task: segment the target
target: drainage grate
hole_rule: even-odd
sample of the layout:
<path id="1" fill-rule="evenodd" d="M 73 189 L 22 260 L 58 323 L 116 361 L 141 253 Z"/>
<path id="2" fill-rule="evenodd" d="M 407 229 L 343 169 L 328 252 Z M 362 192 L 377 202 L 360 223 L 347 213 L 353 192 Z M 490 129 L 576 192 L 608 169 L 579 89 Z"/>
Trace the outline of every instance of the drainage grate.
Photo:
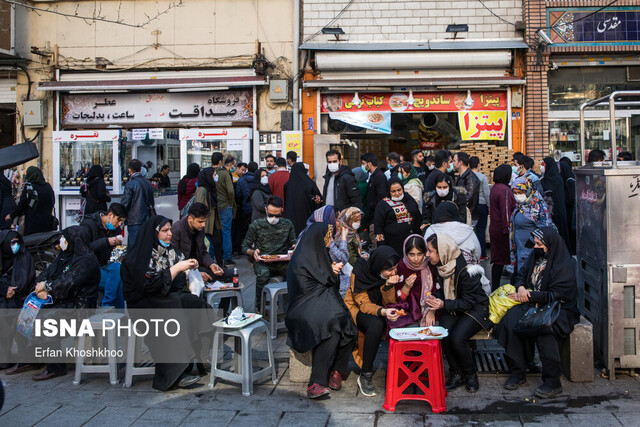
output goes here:
<path id="1" fill-rule="evenodd" d="M 504 351 L 488 350 L 479 350 L 473 354 L 475 363 L 479 374 L 485 374 L 508 373 L 509 371 L 505 358 Z"/>

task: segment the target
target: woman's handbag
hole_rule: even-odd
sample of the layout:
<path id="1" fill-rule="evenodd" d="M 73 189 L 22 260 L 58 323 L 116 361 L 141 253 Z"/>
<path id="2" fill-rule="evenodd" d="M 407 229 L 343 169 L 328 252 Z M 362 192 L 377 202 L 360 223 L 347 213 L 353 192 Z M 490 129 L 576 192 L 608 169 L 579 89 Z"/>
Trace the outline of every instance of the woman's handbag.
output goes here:
<path id="1" fill-rule="evenodd" d="M 529 308 L 516 325 L 515 330 L 516 333 L 526 336 L 536 336 L 554 332 L 553 331 L 553 325 L 559 316 L 561 308 L 560 302 L 553 300 L 553 297 L 550 293 L 550 300 L 548 304 Z"/>

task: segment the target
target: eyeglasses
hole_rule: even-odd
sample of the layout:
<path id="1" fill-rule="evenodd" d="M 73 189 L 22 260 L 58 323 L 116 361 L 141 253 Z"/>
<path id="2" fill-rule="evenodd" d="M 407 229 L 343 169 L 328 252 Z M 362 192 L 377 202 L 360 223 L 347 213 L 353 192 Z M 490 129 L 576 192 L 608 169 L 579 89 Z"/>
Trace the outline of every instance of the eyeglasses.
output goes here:
<path id="1" fill-rule="evenodd" d="M 273 214 L 267 213 L 267 217 L 272 218 L 278 218 L 282 217 L 282 214 Z"/>

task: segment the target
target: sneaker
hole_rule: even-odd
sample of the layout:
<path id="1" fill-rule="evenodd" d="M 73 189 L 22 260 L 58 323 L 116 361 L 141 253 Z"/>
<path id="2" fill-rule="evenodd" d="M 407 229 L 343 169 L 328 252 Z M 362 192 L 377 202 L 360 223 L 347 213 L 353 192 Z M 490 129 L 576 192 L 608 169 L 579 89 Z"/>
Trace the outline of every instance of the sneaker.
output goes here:
<path id="1" fill-rule="evenodd" d="M 189 375 L 184 373 L 176 383 L 175 386 L 179 388 L 186 388 L 196 383 L 200 380 L 200 376 Z"/>
<path id="2" fill-rule="evenodd" d="M 503 386 L 506 390 L 515 390 L 522 386 L 524 386 L 528 384 L 526 377 L 514 376 L 510 376 L 505 382 Z"/>
<path id="3" fill-rule="evenodd" d="M 473 375 L 469 375 L 466 377 L 465 384 L 466 388 L 469 393 L 476 393 L 479 389 L 479 382 L 477 374 L 471 374 Z"/>
<path id="4" fill-rule="evenodd" d="M 333 390 L 340 390 L 342 387 L 342 377 L 339 371 L 333 371 L 330 373 L 329 384 L 329 388 Z"/>
<path id="5" fill-rule="evenodd" d="M 357 381 L 360 391 L 364 396 L 371 397 L 376 396 L 376 391 L 372 381 L 373 376 L 373 372 L 362 372 L 358 378 Z"/>
<path id="6" fill-rule="evenodd" d="M 537 388 L 534 393 L 535 396 L 541 399 L 546 399 L 554 397 L 562 393 L 563 390 L 561 386 L 555 388 L 547 384 L 543 384 Z"/>
<path id="7" fill-rule="evenodd" d="M 308 386 L 307 393 L 307 397 L 310 399 L 316 399 L 330 394 L 330 392 L 329 388 L 328 388 L 316 383 L 312 384 L 312 385 Z"/>
<path id="8" fill-rule="evenodd" d="M 229 259 L 225 260 L 224 259 L 223 265 L 224 263 L 224 267 L 235 267 L 237 265 L 233 260 Z"/>

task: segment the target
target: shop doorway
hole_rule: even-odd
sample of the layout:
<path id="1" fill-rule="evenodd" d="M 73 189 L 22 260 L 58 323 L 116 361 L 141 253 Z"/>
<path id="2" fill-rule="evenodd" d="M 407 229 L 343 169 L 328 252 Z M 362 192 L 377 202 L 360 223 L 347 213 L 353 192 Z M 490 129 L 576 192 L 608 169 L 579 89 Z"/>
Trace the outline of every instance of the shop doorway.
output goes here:
<path id="1" fill-rule="evenodd" d="M 16 111 L 15 104 L 0 104 L 0 148 L 8 147 L 12 145 L 16 142 L 16 132 L 15 119 Z"/>

